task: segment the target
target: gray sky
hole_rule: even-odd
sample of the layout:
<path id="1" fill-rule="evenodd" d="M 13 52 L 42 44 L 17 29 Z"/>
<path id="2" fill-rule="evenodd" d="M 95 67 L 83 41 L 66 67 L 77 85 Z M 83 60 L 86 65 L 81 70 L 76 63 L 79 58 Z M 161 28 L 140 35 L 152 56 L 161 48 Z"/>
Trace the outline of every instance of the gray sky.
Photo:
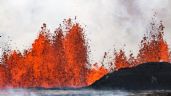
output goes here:
<path id="1" fill-rule="evenodd" d="M 92 63 L 99 62 L 102 58 L 105 51 L 110 51 L 114 48 L 118 49 L 123 48 L 124 44 L 126 44 L 125 49 L 128 54 L 131 49 L 136 54 L 138 47 L 138 45 L 143 35 L 146 31 L 153 16 L 154 12 L 157 12 L 157 20 L 163 20 L 166 27 L 166 35 L 165 37 L 169 44 L 171 44 L 171 33 L 169 33 L 171 30 L 171 0 L 0 0 L 0 35 L 3 35 L 0 39 L 0 50 L 5 47 L 4 43 L 10 40 L 11 48 L 14 49 L 18 49 L 22 51 L 24 49 L 30 48 L 33 41 L 36 38 L 42 23 L 47 23 L 49 29 L 53 32 L 56 27 L 61 23 L 62 23 L 63 19 L 70 18 L 74 18 L 76 15 L 78 20 L 85 29 L 85 32 L 89 41 L 92 53 L 90 55 Z"/>

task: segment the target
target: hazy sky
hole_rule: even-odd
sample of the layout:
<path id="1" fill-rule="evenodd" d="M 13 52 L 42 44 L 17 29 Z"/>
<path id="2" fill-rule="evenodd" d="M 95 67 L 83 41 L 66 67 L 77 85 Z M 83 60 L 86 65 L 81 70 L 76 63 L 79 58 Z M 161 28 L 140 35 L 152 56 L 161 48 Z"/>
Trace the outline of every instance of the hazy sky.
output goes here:
<path id="1" fill-rule="evenodd" d="M 153 16 L 154 12 L 157 12 L 157 20 L 163 20 L 166 27 L 166 35 L 165 37 L 169 44 L 171 44 L 171 1 L 169 0 L 0 0 L 0 35 L 3 35 L 0 38 L 0 44 L 1 50 L 5 47 L 5 43 L 10 40 L 11 48 L 13 49 L 17 49 L 21 50 L 26 49 L 31 47 L 31 44 L 36 37 L 40 29 L 41 24 L 45 22 L 52 33 L 57 26 L 62 23 L 63 19 L 69 18 L 73 18 L 77 16 L 78 21 L 84 26 L 87 37 L 90 41 L 90 46 L 92 52 L 90 56 L 92 61 L 90 62 L 95 62 L 101 60 L 105 51 L 113 50 L 113 48 L 123 48 L 124 44 L 126 44 L 125 49 L 128 54 L 131 49 L 136 54 L 138 47 L 138 45 L 143 35 L 146 31 Z"/>

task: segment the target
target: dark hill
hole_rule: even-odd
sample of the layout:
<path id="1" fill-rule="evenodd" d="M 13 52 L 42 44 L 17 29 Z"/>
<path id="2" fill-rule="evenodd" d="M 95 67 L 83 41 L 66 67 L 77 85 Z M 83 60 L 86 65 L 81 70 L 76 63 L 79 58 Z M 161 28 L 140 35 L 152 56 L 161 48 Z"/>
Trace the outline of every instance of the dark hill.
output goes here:
<path id="1" fill-rule="evenodd" d="M 90 86 L 89 87 L 89 88 L 100 89 L 118 89 L 135 90 L 142 90 L 165 89 L 171 89 L 171 65 L 170 63 L 162 62 L 154 62 L 152 63 L 147 63 L 141 64 L 135 67 L 131 68 L 119 69 L 121 70 L 116 71 L 106 75 L 99 80 L 98 80 Z"/>

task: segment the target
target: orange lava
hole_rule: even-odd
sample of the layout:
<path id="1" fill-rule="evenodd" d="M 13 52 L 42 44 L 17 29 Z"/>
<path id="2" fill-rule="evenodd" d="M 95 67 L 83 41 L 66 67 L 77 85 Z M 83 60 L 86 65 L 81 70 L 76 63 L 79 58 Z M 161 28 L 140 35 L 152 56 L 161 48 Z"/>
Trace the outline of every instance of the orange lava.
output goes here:
<path id="1" fill-rule="evenodd" d="M 56 87 L 61 88 L 68 87 L 72 87 L 76 88 L 90 85 L 91 84 L 109 72 L 112 69 L 107 69 L 103 66 L 96 66 L 96 65 L 92 68 L 88 68 L 89 63 L 88 50 L 88 45 L 85 39 L 84 31 L 82 27 L 81 27 L 79 23 L 74 23 L 69 19 L 64 21 L 64 26 L 59 26 L 52 35 L 46 27 L 46 24 L 43 25 L 39 34 L 37 38 L 33 43 L 31 48 L 26 50 L 22 53 L 16 50 L 12 50 L 7 52 L 3 52 L 2 61 L 0 65 L 0 88 L 12 87 L 13 88 L 20 88 L 39 87 L 52 88 Z M 164 27 L 161 22 L 160 27 L 156 28 L 157 32 L 152 29 L 149 36 L 144 36 L 141 42 L 140 49 L 138 54 L 135 58 L 131 52 L 128 58 L 125 54 L 124 50 L 120 50 L 119 52 L 115 52 L 114 57 L 114 61 L 110 63 L 112 67 L 113 63 L 116 71 L 122 68 L 133 67 L 139 64 L 147 62 L 169 62 L 170 58 L 167 42 L 163 39 L 164 31 L 163 32 Z M 105 53 L 104 60 L 106 57 L 107 53 Z"/>
<path id="2" fill-rule="evenodd" d="M 87 85 L 91 85 L 92 83 L 100 78 L 108 73 L 109 71 L 102 66 L 95 68 L 89 70 L 89 74 L 87 76 Z"/>
<path id="3" fill-rule="evenodd" d="M 129 57 L 126 57 L 125 53 L 123 50 L 119 50 L 121 51 L 115 53 L 115 61 L 114 59 L 115 69 L 117 70 L 122 68 L 138 66 L 136 65 L 148 62 L 169 62 L 170 59 L 169 54 L 170 53 L 169 51 L 167 42 L 163 39 L 164 31 L 164 27 L 162 23 L 161 21 L 161 23 L 157 28 L 154 22 L 151 24 L 152 28 L 149 35 L 148 36 L 144 36 L 142 41 L 141 42 L 141 43 L 138 55 L 135 57 L 134 58 L 132 52 Z"/>
<path id="4" fill-rule="evenodd" d="M 101 67 L 100 70 L 96 71 L 90 68 L 87 68 L 87 64 L 89 64 L 88 59 L 88 51 L 87 46 L 88 44 L 86 43 L 84 34 L 83 30 L 79 24 L 80 23 L 73 23 L 70 18 L 69 20 L 64 20 L 64 26 L 59 26 L 55 31 L 53 36 L 48 30 L 47 31 L 46 24 L 43 24 L 43 25 L 37 39 L 35 40 L 30 49 L 24 51 L 24 53 L 15 50 L 8 52 L 4 52 L 2 59 L 2 64 L 0 64 L 0 88 L 11 87 L 16 88 L 43 87 L 48 88 L 59 87 L 59 88 L 66 87 L 79 87 L 86 86 L 91 83 L 103 76 L 103 75 L 107 73 L 105 70 L 105 68 Z M 97 74 L 95 75 L 90 79 L 91 78 L 89 74 L 93 74 L 93 73 Z M 66 33 L 64 36 L 64 32 Z"/>

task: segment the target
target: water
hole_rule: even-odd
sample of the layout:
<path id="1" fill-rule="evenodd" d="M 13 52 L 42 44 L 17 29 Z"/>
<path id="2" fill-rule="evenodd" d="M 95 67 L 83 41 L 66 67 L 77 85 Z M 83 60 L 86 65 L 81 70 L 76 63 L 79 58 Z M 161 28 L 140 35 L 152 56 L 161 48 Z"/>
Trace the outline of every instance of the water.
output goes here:
<path id="1" fill-rule="evenodd" d="M 145 91 L 129 91 L 113 90 L 44 90 L 28 89 L 10 89 L 6 90 L 0 90 L 0 96 L 171 96 L 170 91 L 171 93 L 171 91 L 167 90 L 157 90 L 149 91 L 151 90 Z"/>

